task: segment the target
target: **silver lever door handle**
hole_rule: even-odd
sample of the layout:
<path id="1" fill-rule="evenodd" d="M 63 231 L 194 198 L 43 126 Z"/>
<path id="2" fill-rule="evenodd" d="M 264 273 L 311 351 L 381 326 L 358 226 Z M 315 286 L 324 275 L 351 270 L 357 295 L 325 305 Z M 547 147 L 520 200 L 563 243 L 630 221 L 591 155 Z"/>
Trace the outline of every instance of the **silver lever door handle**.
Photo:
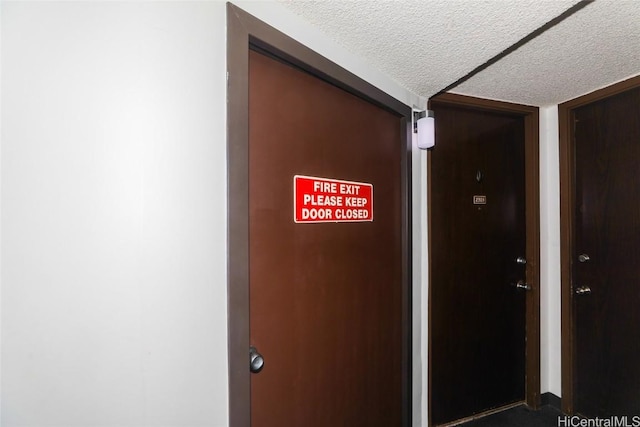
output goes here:
<path id="1" fill-rule="evenodd" d="M 526 283 L 522 280 L 518 280 L 517 282 L 512 284 L 514 286 L 519 289 L 524 289 L 522 290 L 530 291 L 532 288 L 532 286 Z"/>
<path id="2" fill-rule="evenodd" d="M 591 291 L 590 287 L 586 286 L 580 286 L 575 289 L 575 294 L 578 295 L 586 295 L 591 294 L 592 291 Z"/>
<path id="3" fill-rule="evenodd" d="M 250 360 L 250 371 L 253 373 L 259 373 L 263 369 L 264 365 L 264 360 L 263 356 L 259 353 L 255 347 L 251 346 L 249 350 Z"/>

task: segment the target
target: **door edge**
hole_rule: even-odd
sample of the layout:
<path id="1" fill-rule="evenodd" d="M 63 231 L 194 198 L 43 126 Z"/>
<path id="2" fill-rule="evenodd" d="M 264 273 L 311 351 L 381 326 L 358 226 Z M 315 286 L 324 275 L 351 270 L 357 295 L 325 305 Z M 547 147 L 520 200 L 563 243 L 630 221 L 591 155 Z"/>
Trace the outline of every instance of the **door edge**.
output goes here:
<path id="1" fill-rule="evenodd" d="M 635 88 L 640 87 L 640 75 L 623 81 L 562 103 L 558 105 L 559 129 L 560 185 L 560 227 L 561 245 L 560 250 L 561 268 L 561 408 L 563 412 L 573 416 L 575 412 L 575 323 L 573 306 L 572 277 L 572 259 L 574 231 L 573 214 L 575 206 L 575 190 L 574 181 L 575 167 L 574 163 L 575 153 L 574 128 L 572 124 L 574 110 L 581 107 Z"/>
<path id="2" fill-rule="evenodd" d="M 526 282 L 532 286 L 532 291 L 527 293 L 526 302 L 525 399 L 526 405 L 534 409 L 538 408 L 541 402 L 540 367 L 540 241 L 539 137 L 539 108 L 534 106 L 497 101 L 450 93 L 444 93 L 429 101 L 447 105 L 489 111 L 509 113 L 523 117 L 525 130 L 525 197 L 526 245 Z M 431 155 L 429 151 L 427 160 L 428 222 L 428 249 L 429 265 L 428 277 L 431 284 L 432 225 L 430 215 L 432 203 Z M 428 308 L 428 338 L 429 344 L 428 371 L 432 373 L 432 329 L 431 304 Z M 432 382 L 429 374 L 429 407 L 431 407 Z M 428 425 L 432 427 L 431 410 L 429 410 Z M 431 286 L 429 286 L 428 295 L 431 302 Z"/>
<path id="3" fill-rule="evenodd" d="M 228 339 L 229 427 L 247 427 L 251 426 L 250 373 L 248 368 L 249 332 L 249 171 L 248 159 L 249 125 L 248 89 L 249 81 L 249 50 L 254 49 L 278 58 L 342 89 L 397 115 L 400 119 L 400 135 L 404 150 L 401 160 L 402 214 L 402 426 L 411 426 L 412 400 L 412 331 L 411 292 L 412 288 L 411 223 L 411 108 L 390 95 L 251 15 L 235 5 L 227 2 L 227 134 L 228 248 L 227 282 L 228 302 Z"/>

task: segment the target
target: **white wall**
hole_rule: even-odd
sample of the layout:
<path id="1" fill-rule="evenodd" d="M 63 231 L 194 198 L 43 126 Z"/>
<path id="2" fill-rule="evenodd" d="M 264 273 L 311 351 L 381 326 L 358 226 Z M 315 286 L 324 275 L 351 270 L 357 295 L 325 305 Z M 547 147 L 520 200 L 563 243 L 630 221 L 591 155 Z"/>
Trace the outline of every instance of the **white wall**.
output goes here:
<path id="1" fill-rule="evenodd" d="M 541 235 L 540 239 L 541 249 L 540 279 L 541 295 L 541 393 L 550 392 L 561 398 L 561 304 L 560 223 L 559 206 L 560 202 L 559 157 L 558 111 L 557 105 L 540 108 L 540 219 Z"/>
<path id="2" fill-rule="evenodd" d="M 226 5 L 220 1 L 208 2 L 2 2 L 1 31 L 1 209 L 1 398 L 1 426 L 226 426 L 228 422 L 226 275 Z M 424 102 L 326 38 L 276 3 L 239 1 L 241 7 L 408 104 L 417 105 Z M 421 343 L 415 343 L 414 358 L 425 358 Z"/>
<path id="3" fill-rule="evenodd" d="M 2 426 L 224 426 L 227 421 L 226 300 L 225 15 L 223 3 L 4 2 L 2 6 L 2 305 L 1 309 L 2 371 Z"/>
<path id="4" fill-rule="evenodd" d="M 2 209 L 2 198 L 0 195 L 0 425 L 2 425 L 2 383 L 1 379 L 2 367 L 2 303 L 2 261 L 1 263 L 2 255 L 2 229 L 1 225 Z M 2 108 L 3 103 L 2 90 L 2 60 L 3 56 L 2 51 L 2 9 L 3 11 L 2 3 L 0 3 L 0 192 L 1 194 L 2 182 L 2 176 L 1 171 L 2 157 L 1 153 L 3 129 Z"/>
<path id="5" fill-rule="evenodd" d="M 428 368 L 428 217 L 427 194 L 427 151 L 419 150 L 414 140 L 412 156 L 412 167 L 413 179 L 412 186 L 413 222 L 412 226 L 413 284 L 413 360 L 413 415 L 412 419 L 414 427 L 426 426 L 428 422 L 428 379 L 429 375 Z"/>

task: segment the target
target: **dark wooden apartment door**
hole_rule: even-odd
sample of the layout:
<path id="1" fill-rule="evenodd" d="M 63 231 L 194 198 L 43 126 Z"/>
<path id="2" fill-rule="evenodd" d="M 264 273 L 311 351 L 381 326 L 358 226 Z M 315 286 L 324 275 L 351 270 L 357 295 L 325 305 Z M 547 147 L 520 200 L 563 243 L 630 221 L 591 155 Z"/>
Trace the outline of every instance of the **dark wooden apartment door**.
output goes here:
<path id="1" fill-rule="evenodd" d="M 524 118 L 518 116 L 435 103 L 437 145 L 431 154 L 430 212 L 431 254 L 430 305 L 431 309 L 430 372 L 431 379 L 430 416 L 433 425 L 443 424 L 523 400 L 525 396 L 525 336 L 526 258 Z"/>
<path id="2" fill-rule="evenodd" d="M 576 412 L 589 417 L 607 417 L 615 415 L 640 415 L 640 87 L 573 110 L 575 154 L 574 252 L 571 257 L 575 347 L 574 356 L 574 387 Z"/>
<path id="3" fill-rule="evenodd" d="M 264 358 L 264 368 L 251 376 L 251 423 L 253 427 L 314 426 L 332 426 L 393 427 L 402 425 L 402 382 L 403 362 L 402 337 L 402 249 L 403 241 L 401 156 L 406 152 L 402 144 L 402 118 L 296 68 L 251 50 L 250 57 L 249 205 L 250 219 L 250 342 Z M 372 201 L 357 191 L 343 192 L 340 185 L 324 187 L 301 201 L 316 210 L 313 219 L 330 221 L 310 223 L 294 221 L 294 179 L 296 175 L 341 180 L 372 185 Z M 372 204 L 372 220 L 359 215 Z"/>

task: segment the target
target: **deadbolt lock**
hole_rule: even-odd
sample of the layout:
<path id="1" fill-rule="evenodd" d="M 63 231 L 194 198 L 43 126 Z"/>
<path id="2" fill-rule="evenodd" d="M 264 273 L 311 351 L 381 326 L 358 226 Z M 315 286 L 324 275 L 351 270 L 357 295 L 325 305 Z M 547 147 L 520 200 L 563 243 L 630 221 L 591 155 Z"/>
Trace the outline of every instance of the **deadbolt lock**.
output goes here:
<path id="1" fill-rule="evenodd" d="M 591 294 L 592 291 L 591 291 L 590 287 L 586 286 L 582 286 L 575 288 L 575 294 L 578 295 L 587 295 Z"/>

